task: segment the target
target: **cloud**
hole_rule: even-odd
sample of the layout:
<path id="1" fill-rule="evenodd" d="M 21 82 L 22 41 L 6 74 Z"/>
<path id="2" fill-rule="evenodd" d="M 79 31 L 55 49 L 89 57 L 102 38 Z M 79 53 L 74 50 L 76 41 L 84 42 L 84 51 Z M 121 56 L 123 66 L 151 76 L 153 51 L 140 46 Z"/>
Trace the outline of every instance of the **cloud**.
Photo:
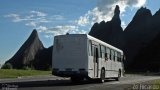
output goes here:
<path id="1" fill-rule="evenodd" d="M 93 8 L 89 10 L 83 15 L 79 16 L 80 17 L 75 20 L 71 20 L 75 22 L 71 24 L 69 23 L 72 23 L 68 21 L 68 22 L 64 21 L 64 17 L 60 15 L 55 15 L 49 16 L 48 14 L 41 11 L 37 11 L 33 10 L 29 12 L 28 12 L 24 15 L 17 14 L 13 13 L 6 15 L 4 17 L 11 18 L 13 22 L 24 22 L 26 26 L 29 26 L 37 29 L 39 33 L 45 33 L 45 37 L 47 38 L 51 38 L 52 36 L 65 34 L 68 32 L 74 34 L 82 34 L 87 33 L 93 24 L 96 22 L 107 21 L 111 20 L 114 14 L 114 10 L 116 5 L 119 5 L 121 13 L 120 14 L 121 16 L 125 13 L 127 8 L 138 8 L 146 4 L 146 0 L 97 0 L 97 5 Z M 65 22 L 61 23 L 59 23 L 63 25 L 49 26 L 50 25 L 54 22 L 62 21 L 62 20 Z M 126 24 L 123 20 L 121 25 L 124 29 L 126 26 Z M 47 26 L 45 25 L 48 24 Z M 87 30 L 84 30 L 85 29 Z"/>
<path id="2" fill-rule="evenodd" d="M 33 28 L 36 28 L 37 29 L 39 33 L 45 33 L 44 37 L 49 38 L 54 37 L 52 36 L 66 34 L 67 32 L 71 33 L 75 33 L 78 32 L 78 31 L 80 32 L 78 33 L 85 33 L 83 32 L 85 31 L 81 30 L 80 31 L 78 29 L 78 26 L 70 25 L 59 25 L 50 27 L 48 24 L 48 26 L 44 26 L 47 24 L 45 23 L 50 23 L 50 24 L 54 21 L 64 20 L 65 18 L 63 16 L 59 15 L 55 15 L 49 16 L 45 13 L 38 11 L 32 11 L 25 13 L 25 15 L 23 14 L 19 14 L 11 13 L 4 16 L 4 17 L 9 18 L 11 18 L 11 21 L 14 22 L 22 22 L 25 24 L 23 25 L 29 26 Z"/>
<path id="3" fill-rule="evenodd" d="M 114 10 L 111 10 L 106 13 L 105 13 L 98 9 L 100 8 L 97 7 L 95 8 L 91 11 L 92 17 L 92 24 L 96 22 L 98 22 L 98 23 L 104 20 L 104 21 L 108 21 L 111 20 L 112 16 L 113 16 L 113 12 L 112 11 Z"/>
<path id="4" fill-rule="evenodd" d="M 125 22 L 126 21 L 122 21 L 121 25 L 123 29 L 124 30 L 127 26 Z"/>
<path id="5" fill-rule="evenodd" d="M 37 26 L 37 23 L 33 21 L 30 22 L 25 24 L 26 26 L 30 26 L 35 27 Z"/>
<path id="6" fill-rule="evenodd" d="M 46 19 L 47 18 L 43 18 L 39 20 L 39 22 L 44 23 L 45 23 L 52 22 Z"/>
<path id="7" fill-rule="evenodd" d="M 72 32 L 75 30 L 78 30 L 78 27 L 71 25 L 65 25 L 61 26 L 56 26 L 51 28 L 46 31 L 46 33 L 53 33 L 55 35 L 62 35 L 67 33 Z"/>
<path id="8" fill-rule="evenodd" d="M 33 11 L 33 10 L 29 12 L 25 12 L 25 14 L 19 14 L 11 13 L 3 16 L 6 18 L 10 18 L 12 22 L 17 22 L 15 23 L 20 22 L 24 22 L 26 26 L 29 26 L 35 28 L 39 25 L 46 23 L 51 23 L 55 21 L 62 20 L 66 19 L 64 17 L 60 15 L 56 15 L 48 16 L 47 13 L 46 13 L 39 11 Z"/>
<path id="9" fill-rule="evenodd" d="M 98 0 L 98 2 L 97 6 L 99 9 L 101 11 L 105 13 L 107 13 L 109 9 L 110 10 L 114 10 L 112 8 L 116 7 L 115 6 L 115 5 L 119 5 L 122 12 L 124 12 L 127 7 L 133 7 L 137 8 L 138 6 L 138 8 L 142 6 L 146 3 L 146 0 Z"/>
<path id="10" fill-rule="evenodd" d="M 135 5 L 135 7 L 140 7 L 144 5 L 145 5 L 146 1 L 147 0 L 138 0 L 138 4 Z"/>
<path id="11" fill-rule="evenodd" d="M 102 13 L 99 15 L 95 15 L 98 17 L 102 17 L 107 16 L 103 19 L 106 21 L 108 21 L 107 17 L 110 18 L 113 16 L 113 11 L 116 5 L 119 5 L 121 13 L 121 14 L 125 12 L 126 10 L 126 8 L 130 8 L 130 7 L 134 8 L 138 8 L 142 6 L 146 3 L 146 0 L 99 0 L 97 6 L 99 13 Z"/>
<path id="12" fill-rule="evenodd" d="M 4 17 L 12 17 L 16 18 L 20 16 L 17 14 L 13 14 L 15 13 L 12 14 L 4 15 Z"/>
<path id="13" fill-rule="evenodd" d="M 18 14 L 11 13 L 11 14 L 4 15 L 4 17 L 9 18 L 13 19 L 12 20 L 12 22 L 16 22 L 29 21 L 34 20 L 28 17 L 24 18 L 23 18 Z"/>
<path id="14" fill-rule="evenodd" d="M 138 7 L 138 8 L 144 5 L 145 5 L 145 4 L 147 0 L 126 0 L 128 5 L 134 7 Z"/>
<path id="15" fill-rule="evenodd" d="M 11 14 L 5 15 L 4 16 L 4 17 L 11 18 L 12 18 L 12 21 L 15 22 L 19 22 L 24 20 L 25 19 L 21 19 L 20 16 L 20 15 L 12 13 Z"/>
<path id="16" fill-rule="evenodd" d="M 32 14 L 24 17 L 27 19 L 32 19 L 36 16 Z"/>
<path id="17" fill-rule="evenodd" d="M 27 12 L 24 14 L 19 14 L 11 13 L 3 16 L 6 18 L 10 18 L 12 22 L 19 23 L 17 22 L 22 22 L 27 26 L 31 26 L 29 27 L 35 28 L 40 24 L 41 25 L 42 24 L 51 22 L 52 19 L 49 17 L 48 17 L 46 13 L 38 11 L 29 11 L 31 12 Z M 60 19 L 60 14 L 59 17 Z"/>
<path id="18" fill-rule="evenodd" d="M 38 32 L 43 33 L 45 33 L 45 37 L 48 38 L 52 38 L 54 36 L 59 35 L 63 35 L 67 33 L 74 34 L 84 34 L 88 33 L 84 30 L 80 30 L 78 26 L 70 25 L 59 25 L 57 26 L 56 26 L 48 28 L 45 26 L 40 26 L 37 28 Z"/>
<path id="19" fill-rule="evenodd" d="M 47 23 L 52 21 L 45 17 L 39 17 L 41 18 L 36 18 L 35 21 L 41 23 Z"/>
<path id="20" fill-rule="evenodd" d="M 106 22 L 111 20 L 114 14 L 114 10 L 117 4 L 118 6 L 119 4 L 120 9 L 121 13 L 120 11 L 120 16 L 124 16 L 124 12 L 125 13 L 127 8 L 133 9 L 134 8 L 138 8 L 144 5 L 145 5 L 146 1 L 147 0 L 97 0 L 97 5 L 92 9 L 87 11 L 84 15 L 80 16 L 76 21 L 75 19 L 75 22 L 80 30 L 81 27 L 87 27 L 84 29 L 88 29 L 86 30 L 87 31 L 83 30 L 85 33 L 90 30 L 91 26 L 95 23 L 97 22 L 100 23 L 102 21 L 106 21 Z M 125 21 L 124 22 L 123 20 L 121 25 L 123 29 L 126 28 L 126 24 L 127 25 Z M 82 31 L 81 29 L 79 32 Z M 74 31 L 77 32 L 79 31 Z"/>
<path id="21" fill-rule="evenodd" d="M 79 16 L 81 17 L 77 20 L 75 20 L 76 23 L 81 26 L 84 26 L 89 23 L 89 14 L 85 14 L 84 16 Z"/>
<path id="22" fill-rule="evenodd" d="M 35 14 L 37 16 L 42 17 L 47 16 L 47 14 L 43 12 L 37 11 L 32 11 L 29 13 Z"/>
<path id="23" fill-rule="evenodd" d="M 65 18 L 63 16 L 59 15 L 54 15 L 53 14 L 52 19 L 59 20 L 63 20 Z"/>
<path id="24" fill-rule="evenodd" d="M 37 28 L 38 32 L 45 32 L 49 29 L 45 26 L 40 26 Z"/>
<path id="25" fill-rule="evenodd" d="M 45 38 L 53 38 L 53 35 L 44 35 Z"/>
<path id="26" fill-rule="evenodd" d="M 98 22 L 98 23 L 104 20 L 104 21 L 108 21 L 111 20 L 114 14 L 114 10 L 116 5 L 119 5 L 121 13 L 120 15 L 123 15 L 124 12 L 126 12 L 126 8 L 138 8 L 144 5 L 145 5 L 146 1 L 147 0 L 97 0 L 97 6 L 91 10 L 88 11 L 85 15 L 81 16 L 80 17 L 77 21 L 76 19 L 78 25 L 83 26 L 88 25 L 86 24 L 91 23 L 92 25 L 96 22 Z"/>

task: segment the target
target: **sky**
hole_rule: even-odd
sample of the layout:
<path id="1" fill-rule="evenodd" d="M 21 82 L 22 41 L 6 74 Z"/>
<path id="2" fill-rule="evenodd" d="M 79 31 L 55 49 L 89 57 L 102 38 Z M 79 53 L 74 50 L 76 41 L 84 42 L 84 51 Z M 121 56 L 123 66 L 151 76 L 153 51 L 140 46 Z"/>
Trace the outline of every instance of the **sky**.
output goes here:
<path id="1" fill-rule="evenodd" d="M 115 6 L 118 5 L 120 6 L 120 11 L 121 25 L 124 29 L 132 19 L 136 12 L 141 6 L 146 7 L 151 10 L 153 15 L 160 7 L 160 0 L 1 0 L 0 3 L 0 64 L 4 63 L 4 62 L 12 57 L 18 50 L 27 39 L 33 30 L 35 28 L 38 32 L 40 39 L 45 47 L 47 48 L 52 45 L 53 45 L 53 42 L 54 36 L 68 33 L 73 34 L 87 34 L 90 30 L 92 26 L 94 23 L 103 21 L 103 20 L 107 22 L 107 21 L 112 20 L 111 19 L 113 15 Z"/>

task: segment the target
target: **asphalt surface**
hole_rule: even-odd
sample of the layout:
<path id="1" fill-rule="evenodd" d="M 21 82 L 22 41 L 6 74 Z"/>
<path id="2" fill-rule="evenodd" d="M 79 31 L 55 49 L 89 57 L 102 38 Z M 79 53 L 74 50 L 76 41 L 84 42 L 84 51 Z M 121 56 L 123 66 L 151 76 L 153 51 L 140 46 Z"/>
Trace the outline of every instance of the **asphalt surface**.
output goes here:
<path id="1" fill-rule="evenodd" d="M 72 83 L 69 78 L 64 78 L 52 76 L 45 76 L 27 77 L 21 77 L 14 79 L 0 79 L 0 86 L 1 86 L 0 90 L 128 90 L 128 86 L 129 87 L 135 90 L 139 90 L 140 89 L 134 87 L 138 84 L 136 83 L 140 83 L 152 80 L 160 79 L 160 76 L 153 76 L 135 75 L 126 75 L 126 76 L 121 78 L 120 81 L 111 80 L 106 80 L 105 83 L 99 83 L 95 80 L 89 81 L 84 81 L 77 83 Z"/>

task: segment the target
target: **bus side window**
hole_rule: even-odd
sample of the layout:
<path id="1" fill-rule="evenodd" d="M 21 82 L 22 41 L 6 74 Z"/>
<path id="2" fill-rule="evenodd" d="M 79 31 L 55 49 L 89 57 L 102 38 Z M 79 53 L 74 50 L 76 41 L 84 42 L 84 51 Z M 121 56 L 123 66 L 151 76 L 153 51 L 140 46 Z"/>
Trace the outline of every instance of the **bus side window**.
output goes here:
<path id="1" fill-rule="evenodd" d="M 89 41 L 88 50 L 89 56 L 93 56 L 92 51 L 92 43 L 90 39 Z"/>
<path id="2" fill-rule="evenodd" d="M 102 58 L 102 47 L 103 46 L 99 45 L 100 49 L 99 48 L 100 51 L 100 55 L 99 53 L 100 56 L 98 57 Z"/>
<path id="3" fill-rule="evenodd" d="M 117 51 L 115 51 L 115 61 L 117 61 Z"/>
<path id="4" fill-rule="evenodd" d="M 105 59 L 105 48 L 102 44 L 101 46 L 101 58 L 104 59 Z"/>
<path id="5" fill-rule="evenodd" d="M 105 55 L 105 60 L 108 60 L 108 56 L 106 52 Z"/>
<path id="6" fill-rule="evenodd" d="M 116 57 L 115 56 L 115 51 L 113 49 L 113 55 L 114 53 L 113 58 L 114 62 Z"/>
<path id="7" fill-rule="evenodd" d="M 110 50 L 109 48 L 110 53 L 109 56 L 110 60 L 112 60 L 111 48 Z"/>
<path id="8" fill-rule="evenodd" d="M 108 59 L 110 59 L 110 50 L 107 46 L 106 49 L 106 56 L 104 56 Z"/>
<path id="9" fill-rule="evenodd" d="M 121 55 L 118 51 L 117 56 L 117 61 L 121 62 Z"/>
<path id="10" fill-rule="evenodd" d="M 121 55 L 121 62 L 123 62 L 123 55 Z"/>
<path id="11" fill-rule="evenodd" d="M 99 57 L 98 52 L 98 48 L 95 48 L 96 52 L 95 50 L 96 54 L 96 63 L 98 63 L 98 59 Z"/>
<path id="12" fill-rule="evenodd" d="M 114 50 L 111 50 L 111 60 L 114 60 Z"/>

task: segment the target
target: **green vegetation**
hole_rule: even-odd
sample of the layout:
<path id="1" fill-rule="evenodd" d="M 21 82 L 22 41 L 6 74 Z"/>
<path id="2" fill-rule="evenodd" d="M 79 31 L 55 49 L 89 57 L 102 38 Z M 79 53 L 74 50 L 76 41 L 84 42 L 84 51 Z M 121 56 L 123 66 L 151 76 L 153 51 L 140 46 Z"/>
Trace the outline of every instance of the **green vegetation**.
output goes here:
<path id="1" fill-rule="evenodd" d="M 3 69 L 12 69 L 12 65 L 9 63 L 7 63 L 3 65 L 2 68 Z"/>
<path id="2" fill-rule="evenodd" d="M 26 70 L 33 70 L 35 69 L 25 66 L 21 69 Z"/>
<path id="3" fill-rule="evenodd" d="M 153 80 L 139 83 L 134 83 L 136 84 L 131 85 L 127 88 L 124 90 L 160 90 L 160 79 L 156 80 Z"/>
<path id="4" fill-rule="evenodd" d="M 50 75 L 51 73 L 51 71 L 46 71 L 32 70 L 23 70 L 9 69 L 0 69 L 0 78 L 15 78 L 23 76 L 29 76 L 42 75 Z"/>
<path id="5" fill-rule="evenodd" d="M 155 80 L 153 83 L 153 84 L 158 85 L 160 85 L 160 80 Z"/>

